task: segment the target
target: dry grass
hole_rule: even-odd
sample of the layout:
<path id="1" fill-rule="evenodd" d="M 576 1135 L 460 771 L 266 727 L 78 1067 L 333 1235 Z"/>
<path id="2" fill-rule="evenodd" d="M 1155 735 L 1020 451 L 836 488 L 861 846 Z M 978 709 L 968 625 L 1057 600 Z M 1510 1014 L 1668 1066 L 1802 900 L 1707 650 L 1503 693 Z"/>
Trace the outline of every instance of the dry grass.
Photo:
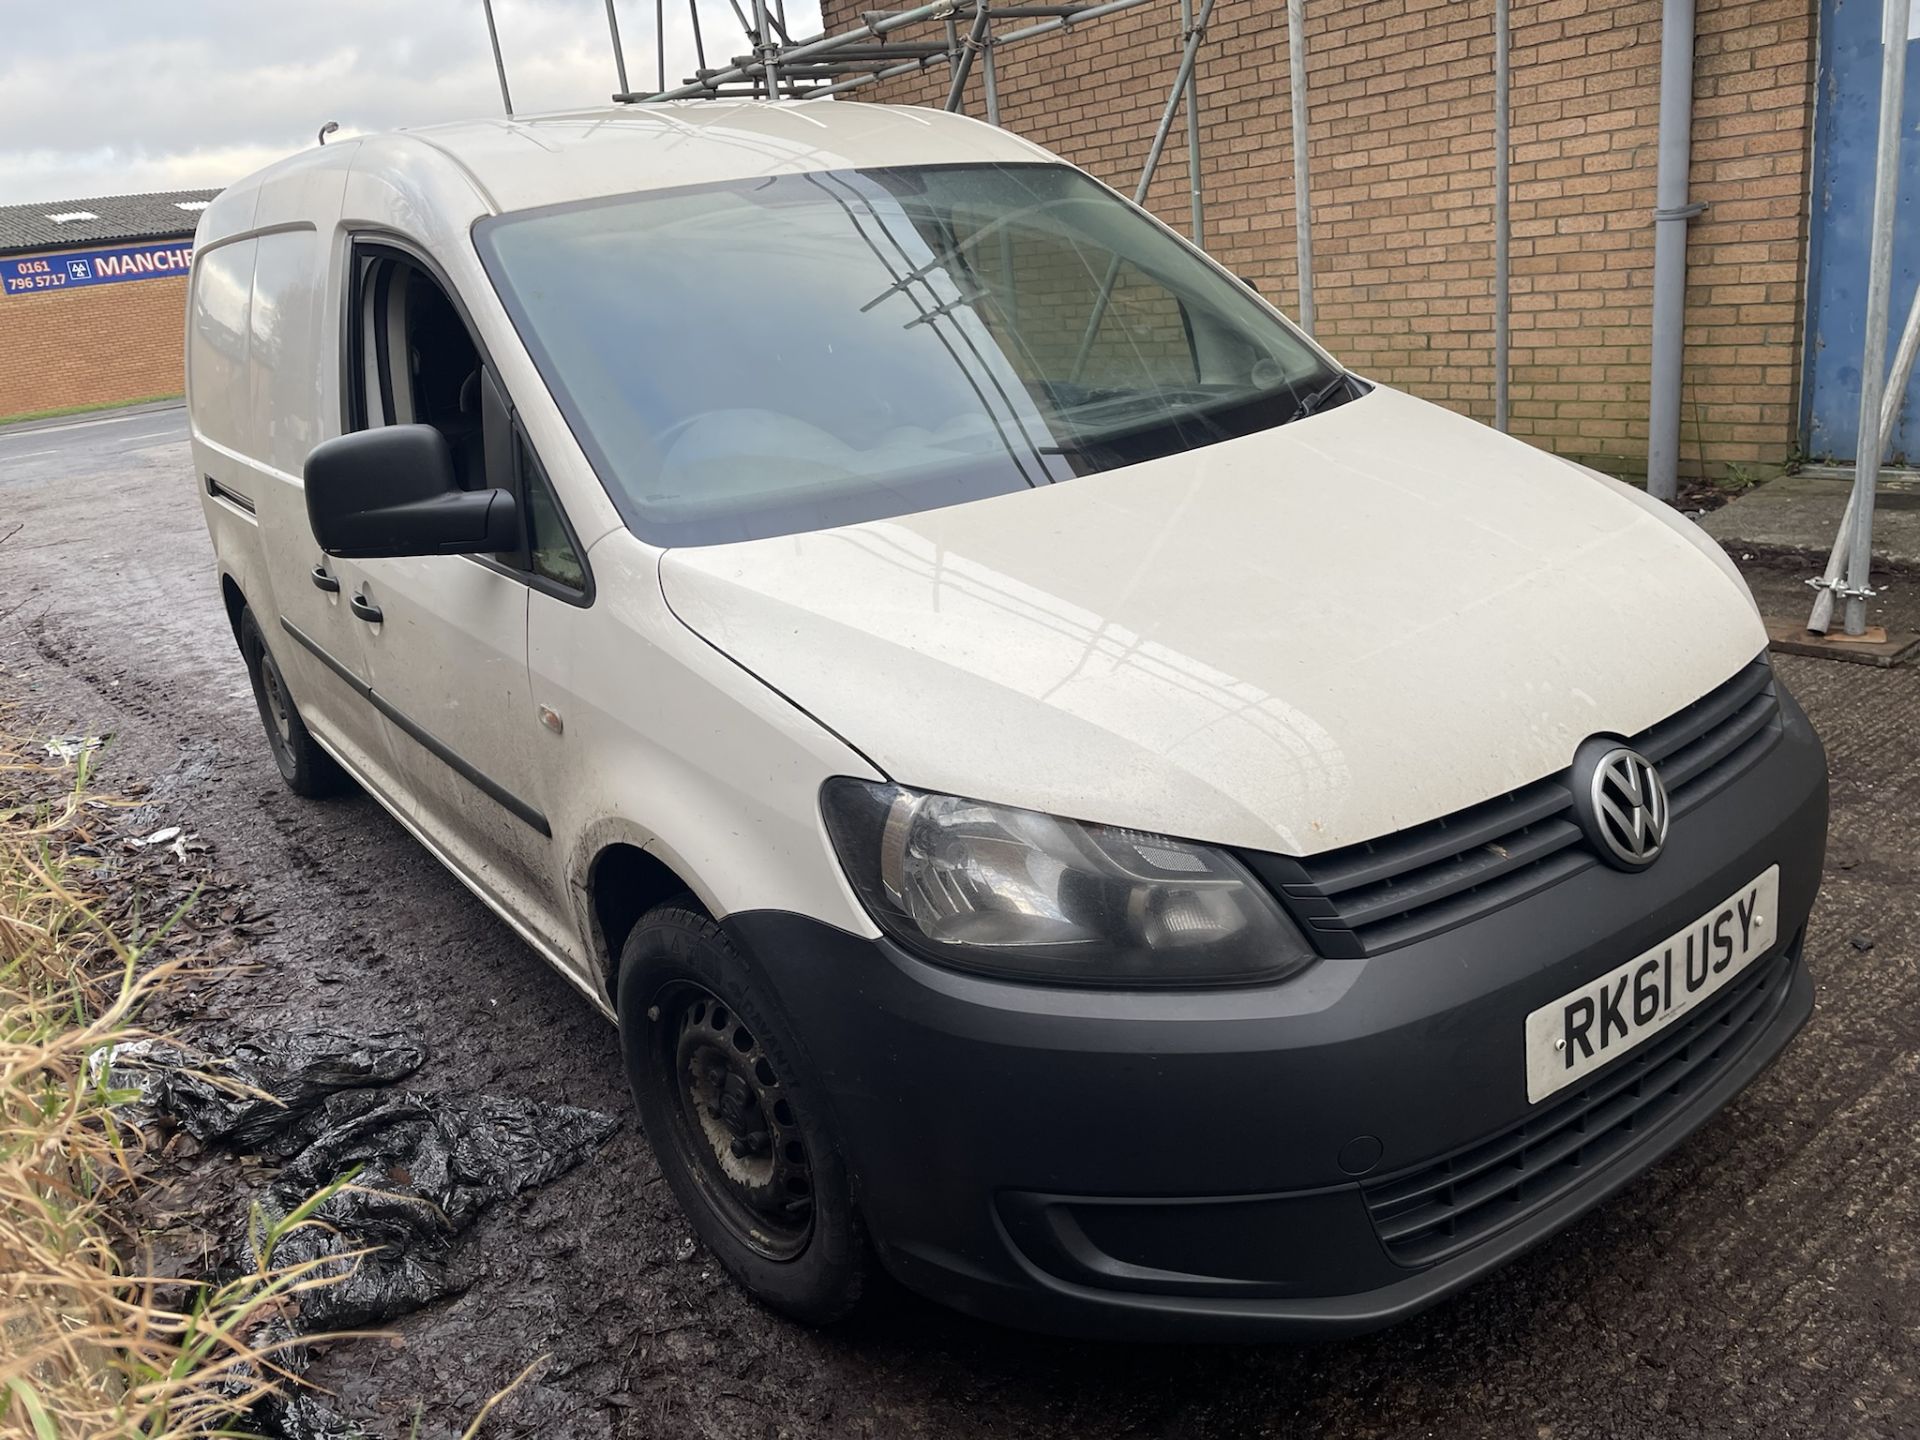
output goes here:
<path id="1" fill-rule="evenodd" d="M 36 1437 L 179 1437 L 230 1434 L 265 1391 L 292 1380 L 279 1359 L 295 1342 L 285 1321 L 303 1291 L 332 1281 L 310 1266 L 274 1266 L 274 1248 L 324 1199 L 324 1192 L 283 1220 L 254 1216 L 252 1262 L 230 1280 L 185 1282 L 138 1275 L 130 1267 L 139 1250 L 126 1218 L 142 1181 L 144 1135 L 130 1123 L 100 1061 L 114 1043 L 138 1037 L 142 1006 L 173 982 L 187 961 L 149 960 L 153 937 L 132 944 L 101 916 L 105 894 L 84 851 L 97 810 L 86 804 L 86 755 L 71 769 L 32 758 L 25 746 L 0 738 L 0 1434 Z"/>

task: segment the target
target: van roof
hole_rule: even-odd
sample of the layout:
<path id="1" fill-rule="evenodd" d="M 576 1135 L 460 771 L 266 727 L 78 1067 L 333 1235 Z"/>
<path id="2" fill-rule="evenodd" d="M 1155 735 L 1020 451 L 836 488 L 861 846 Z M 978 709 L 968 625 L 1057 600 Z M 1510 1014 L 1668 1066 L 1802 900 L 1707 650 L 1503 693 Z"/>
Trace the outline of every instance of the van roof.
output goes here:
<path id="1" fill-rule="evenodd" d="M 694 100 L 622 106 L 522 117 L 478 119 L 401 131 L 394 135 L 433 147 L 463 168 L 497 212 L 726 179 L 844 168 L 1052 159 L 1045 151 L 997 127 L 939 110 L 830 100 L 768 102 Z"/>

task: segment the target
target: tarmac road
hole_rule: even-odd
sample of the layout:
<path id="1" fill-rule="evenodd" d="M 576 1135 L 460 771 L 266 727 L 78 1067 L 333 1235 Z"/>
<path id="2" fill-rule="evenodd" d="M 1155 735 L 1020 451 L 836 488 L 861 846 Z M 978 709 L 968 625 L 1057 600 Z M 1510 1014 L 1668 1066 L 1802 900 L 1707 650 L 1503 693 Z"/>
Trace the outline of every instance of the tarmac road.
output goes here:
<path id="1" fill-rule="evenodd" d="M 1836 802 L 1829 871 L 1808 950 L 1821 995 L 1815 1019 L 1777 1066 L 1672 1157 L 1598 1212 L 1448 1305 L 1374 1338 L 1305 1348 L 1125 1348 L 1052 1341 L 989 1328 L 894 1292 L 846 1328 L 817 1334 L 772 1317 L 741 1297 L 692 1241 L 632 1123 L 588 1166 L 487 1214 L 468 1242 L 479 1274 L 465 1295 L 399 1321 L 400 1347 L 364 1341 L 330 1347 L 310 1373 L 377 1434 L 451 1435 L 534 1355 L 555 1358 L 503 1411 L 493 1433 L 551 1437 L 1339 1436 L 1546 1437 L 1913 1435 L 1920 1432 L 1920 1078 L 1920 860 L 1920 674 L 1783 658 L 1778 665 L 1828 739 Z M 112 731 L 105 778 L 149 780 L 154 823 L 179 823 L 213 843 L 218 866 L 279 923 L 261 945 L 259 973 L 224 980 L 195 999 L 207 1016 L 252 1026 L 413 1027 L 432 1047 L 422 1086 L 519 1094 L 629 1113 L 612 1028 L 367 799 L 302 803 L 279 786 L 216 593 L 178 410 L 0 433 L 0 697 L 41 731 Z M 1793 577 L 1761 574 L 1761 588 L 1799 604 Z"/>

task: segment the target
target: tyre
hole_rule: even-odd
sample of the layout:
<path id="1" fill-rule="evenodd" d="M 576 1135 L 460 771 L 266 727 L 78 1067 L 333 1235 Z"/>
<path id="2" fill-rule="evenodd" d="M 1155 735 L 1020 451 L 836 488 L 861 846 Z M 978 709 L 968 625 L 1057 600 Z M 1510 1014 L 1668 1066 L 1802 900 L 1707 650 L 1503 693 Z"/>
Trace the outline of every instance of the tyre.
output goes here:
<path id="1" fill-rule="evenodd" d="M 259 713 L 274 760 L 288 788 L 306 798 L 322 798 L 339 793 L 348 786 L 348 778 L 334 759 L 319 747 L 308 731 L 250 609 L 241 612 L 238 637 Z"/>
<path id="2" fill-rule="evenodd" d="M 850 1181 L 818 1090 L 758 979 L 718 925 L 684 900 L 654 908 L 636 924 L 623 949 L 616 1000 L 625 1061 L 642 1121 L 663 1172 L 701 1240 L 739 1282 L 762 1303 L 809 1324 L 828 1324 L 849 1314 L 862 1295 L 869 1269 L 868 1246 L 852 1198 Z"/>

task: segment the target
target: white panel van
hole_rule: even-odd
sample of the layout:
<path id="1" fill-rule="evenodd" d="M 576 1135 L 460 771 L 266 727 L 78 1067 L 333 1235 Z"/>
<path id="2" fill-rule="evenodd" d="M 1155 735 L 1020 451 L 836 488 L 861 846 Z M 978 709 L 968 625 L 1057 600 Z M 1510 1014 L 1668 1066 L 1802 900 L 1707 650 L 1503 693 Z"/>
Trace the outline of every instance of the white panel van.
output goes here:
<path id="1" fill-rule="evenodd" d="M 290 159 L 223 193 L 200 222 L 187 346 L 194 458 L 222 593 L 279 769 L 303 796 L 363 787 L 620 1027 L 638 1111 L 675 1193 L 709 1248 L 756 1296 L 816 1323 L 847 1313 L 876 1265 L 930 1296 L 1012 1323 L 1087 1334 L 1265 1337 L 1354 1332 L 1422 1308 L 1575 1219 L 1706 1121 L 1785 1046 L 1812 1006 L 1800 945 L 1822 869 L 1827 790 L 1820 742 L 1767 663 L 1765 633 L 1738 573 L 1693 524 L 1634 490 L 1347 370 L 1208 256 L 1092 178 L 1009 133 L 954 115 L 844 103 L 697 102 L 445 126 L 339 143 Z"/>

